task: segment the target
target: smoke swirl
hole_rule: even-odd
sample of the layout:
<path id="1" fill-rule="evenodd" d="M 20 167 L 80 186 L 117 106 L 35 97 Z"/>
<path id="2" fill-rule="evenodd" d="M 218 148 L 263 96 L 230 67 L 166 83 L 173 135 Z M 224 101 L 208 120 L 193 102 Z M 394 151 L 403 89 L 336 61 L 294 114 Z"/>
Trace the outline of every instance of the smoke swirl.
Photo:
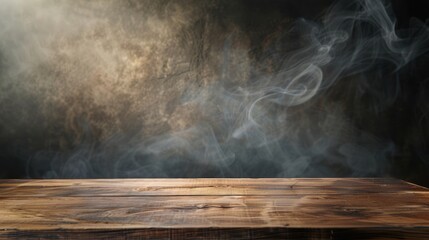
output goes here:
<path id="1" fill-rule="evenodd" d="M 0 121 L 5 136 L 30 135 L 24 129 L 37 129 L 28 142 L 20 143 L 18 151 L 23 152 L 29 177 L 56 178 L 119 177 L 252 177 L 347 176 L 376 176 L 386 174 L 396 146 L 390 139 L 383 139 L 360 129 L 350 120 L 344 105 L 327 99 L 331 89 L 345 82 L 359 82 L 357 91 L 376 91 L 364 87 L 369 82 L 385 82 L 384 78 L 394 82 L 395 74 L 428 49 L 429 35 L 427 27 L 423 24 L 399 33 L 391 9 L 383 1 L 338 1 L 325 11 L 322 18 L 285 20 L 256 43 L 233 14 L 222 19 L 221 12 L 241 7 L 221 1 L 91 1 L 12 1 L 2 1 L 0 27 L 1 88 L 0 107 L 3 114 Z M 388 95 L 377 108 L 394 103 L 398 89 L 393 89 Z"/>

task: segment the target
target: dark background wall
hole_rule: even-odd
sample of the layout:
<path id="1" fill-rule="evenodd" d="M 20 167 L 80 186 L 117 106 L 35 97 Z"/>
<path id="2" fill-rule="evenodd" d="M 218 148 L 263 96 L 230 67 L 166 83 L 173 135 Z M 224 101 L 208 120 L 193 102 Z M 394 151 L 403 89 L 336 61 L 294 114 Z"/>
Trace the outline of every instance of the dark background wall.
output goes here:
<path id="1" fill-rule="evenodd" d="M 233 140 L 223 131 L 244 117 L 236 114 L 252 95 L 241 98 L 222 91 L 239 86 L 252 89 L 267 76 L 275 76 L 292 49 L 301 48 L 302 39 L 284 37 L 293 34 L 294 22 L 302 17 L 318 25 L 333 1 L 248 0 L 244 1 L 125 1 L 121 2 L 43 1 L 28 4 L 24 1 L 7 2 L 1 6 L 0 55 L 0 178 L 87 177 L 331 177 L 365 176 L 396 177 L 429 186 L 429 98 L 429 56 L 421 46 L 414 59 L 397 70 L 388 63 L 381 62 L 368 70 L 366 75 L 347 75 L 322 89 L 310 100 L 298 106 L 284 108 L 262 105 L 260 112 L 275 119 L 287 111 L 288 123 L 269 122 L 264 130 L 282 133 L 262 134 L 273 138 L 262 141 L 254 129 L 242 140 Z M 407 38 L 411 43 L 420 35 L 412 30 L 429 18 L 429 3 L 424 0 L 396 0 L 388 4 L 396 15 L 398 36 Z"/>

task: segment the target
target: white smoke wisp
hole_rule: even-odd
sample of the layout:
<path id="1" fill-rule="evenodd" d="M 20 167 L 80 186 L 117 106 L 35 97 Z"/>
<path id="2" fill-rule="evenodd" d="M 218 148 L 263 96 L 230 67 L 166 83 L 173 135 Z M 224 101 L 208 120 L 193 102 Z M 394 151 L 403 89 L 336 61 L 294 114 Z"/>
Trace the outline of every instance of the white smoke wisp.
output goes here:
<path id="1" fill-rule="evenodd" d="M 165 1 L 161 7 L 147 1 L 141 1 L 146 15 L 110 0 L 104 8 L 100 3 L 40 1 L 22 10 L 37 12 L 24 19 L 38 21 L 43 26 L 37 27 L 25 22 L 3 23 L 0 49 L 13 66 L 3 78 L 3 83 L 11 82 L 17 86 L 14 91 L 32 92 L 48 108 L 65 110 L 70 129 L 82 129 L 77 143 L 63 151 L 40 151 L 28 160 L 28 177 L 66 178 L 85 177 L 247 177 L 352 176 L 376 176 L 385 173 L 395 148 L 391 140 L 378 138 L 357 128 L 347 117 L 341 104 L 330 102 L 322 104 L 324 95 L 333 85 L 350 78 L 378 81 L 374 72 L 381 71 L 392 74 L 426 51 L 429 41 L 428 29 L 423 24 L 413 36 L 400 36 L 395 29 L 395 18 L 383 1 L 367 0 L 363 1 L 339 1 L 327 10 L 323 18 L 317 21 L 299 19 L 286 31 L 276 33 L 276 40 L 265 47 L 257 60 L 253 59 L 246 34 L 235 26 L 220 28 L 204 13 L 216 10 L 216 2 L 209 1 L 206 8 L 196 1 L 191 4 L 182 4 L 178 1 Z M 91 126 L 97 126 L 103 136 L 96 140 Z M 100 116 L 87 109 L 105 109 Z M 112 15 L 124 20 L 126 24 L 115 23 Z M 128 30 L 128 23 L 139 30 Z M 6 1 L 14 11 L 13 1 Z M 53 66 L 44 66 L 54 61 L 59 61 Z M 66 9 L 73 9 L 65 17 Z M 46 32 L 44 26 L 48 26 L 51 30 Z M 49 90 L 59 93 L 49 95 Z M 23 39 L 17 44 L 14 39 Z M 267 66 L 274 61 L 273 67 Z"/>

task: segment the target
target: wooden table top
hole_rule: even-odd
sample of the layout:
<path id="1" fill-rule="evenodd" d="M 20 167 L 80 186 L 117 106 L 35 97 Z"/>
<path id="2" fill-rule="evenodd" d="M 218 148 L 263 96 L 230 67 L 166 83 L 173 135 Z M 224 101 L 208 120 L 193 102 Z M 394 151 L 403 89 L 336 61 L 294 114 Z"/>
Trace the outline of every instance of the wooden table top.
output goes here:
<path id="1" fill-rule="evenodd" d="M 219 229 L 224 229 L 227 235 L 245 229 L 247 236 L 257 236 L 248 229 L 269 229 L 273 234 L 277 231 L 283 235 L 293 230 L 301 232 L 305 229 L 328 239 L 334 239 L 332 230 L 336 230 L 340 236 L 344 229 L 356 231 L 397 231 L 416 234 L 425 240 L 429 231 L 429 189 L 400 180 L 380 178 L 342 178 L 248 179 L 239 178 L 235 179 L 146 179 L 44 180 L 0 180 L 0 239 L 39 236 L 37 240 L 52 234 L 66 233 L 70 236 L 90 237 L 85 232 L 110 234 L 111 239 L 126 236 L 130 239 L 143 239 L 139 233 L 154 231 L 153 239 L 157 238 L 174 239 L 174 232 L 183 235 L 187 228 L 191 232 L 203 229 L 216 231 L 214 239 L 225 239 Z M 206 232 L 205 237 L 213 236 Z"/>

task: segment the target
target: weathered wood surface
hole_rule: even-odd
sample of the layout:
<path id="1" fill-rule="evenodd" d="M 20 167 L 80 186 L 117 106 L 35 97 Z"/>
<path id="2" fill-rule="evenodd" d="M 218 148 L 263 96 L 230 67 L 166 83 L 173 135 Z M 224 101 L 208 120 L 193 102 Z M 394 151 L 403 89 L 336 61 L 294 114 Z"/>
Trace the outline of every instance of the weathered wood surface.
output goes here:
<path id="1" fill-rule="evenodd" d="M 305 194 L 309 195 L 330 194 L 347 194 L 356 195 L 370 193 L 427 192 L 428 189 L 403 181 L 395 179 L 383 178 L 322 178 L 273 178 L 255 179 L 231 178 L 229 179 L 97 179 L 91 180 L 87 179 L 73 180 L 0 180 L 0 196 L 28 197 L 81 196 L 144 196 L 151 195 L 155 196 L 174 195 L 223 196 L 227 195 L 238 196 L 250 196 L 288 195 Z"/>
<path id="2" fill-rule="evenodd" d="M 391 179 L 341 179 L 324 179 L 124 179 L 70 180 L 0 180 L 0 239 L 211 239 L 412 239 L 429 239 L 429 189 L 399 180 Z"/>

